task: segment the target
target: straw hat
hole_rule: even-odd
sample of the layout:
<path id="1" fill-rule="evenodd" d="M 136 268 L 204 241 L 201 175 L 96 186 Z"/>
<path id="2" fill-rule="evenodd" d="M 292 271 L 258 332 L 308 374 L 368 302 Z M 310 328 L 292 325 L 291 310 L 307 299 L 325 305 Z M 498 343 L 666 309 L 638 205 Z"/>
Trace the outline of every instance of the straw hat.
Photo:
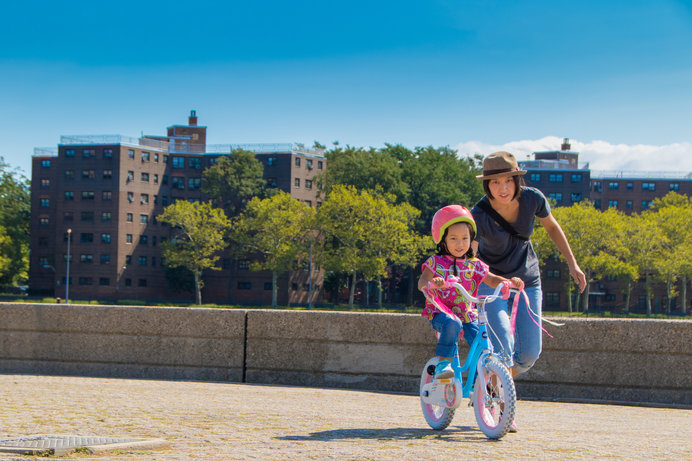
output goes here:
<path id="1" fill-rule="evenodd" d="M 483 166 L 483 174 L 476 176 L 477 179 L 482 180 L 496 179 L 501 177 L 522 175 L 526 174 L 526 170 L 521 170 L 518 165 L 516 158 L 510 153 L 502 151 L 490 154 L 484 159 Z"/>

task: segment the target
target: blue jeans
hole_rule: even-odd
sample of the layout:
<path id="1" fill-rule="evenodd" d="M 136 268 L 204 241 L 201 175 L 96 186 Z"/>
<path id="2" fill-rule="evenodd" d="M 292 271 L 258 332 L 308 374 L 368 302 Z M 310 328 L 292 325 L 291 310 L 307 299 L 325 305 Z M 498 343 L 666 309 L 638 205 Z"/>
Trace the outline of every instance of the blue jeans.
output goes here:
<path id="1" fill-rule="evenodd" d="M 469 323 L 463 323 L 458 317 L 450 315 L 446 313 L 437 313 L 430 321 L 432 328 L 441 333 L 436 348 L 436 355 L 443 357 L 448 357 L 453 358 L 458 352 L 457 342 L 460 331 L 463 327 L 464 333 L 464 337 L 470 346 L 479 331 L 477 321 Z"/>
<path id="2" fill-rule="evenodd" d="M 489 335 L 494 351 L 503 356 L 508 367 L 513 366 L 516 372 L 523 373 L 529 370 L 539 357 L 542 349 L 542 333 L 540 316 L 542 309 L 542 290 L 540 285 L 525 289 L 531 308 L 539 317 L 529 314 L 523 295 L 519 299 L 514 338 L 510 334 L 510 319 L 509 314 L 515 293 L 507 300 L 498 299 L 486 305 Z M 478 295 L 489 295 L 493 293 L 494 289 L 483 283 L 479 286 Z"/>

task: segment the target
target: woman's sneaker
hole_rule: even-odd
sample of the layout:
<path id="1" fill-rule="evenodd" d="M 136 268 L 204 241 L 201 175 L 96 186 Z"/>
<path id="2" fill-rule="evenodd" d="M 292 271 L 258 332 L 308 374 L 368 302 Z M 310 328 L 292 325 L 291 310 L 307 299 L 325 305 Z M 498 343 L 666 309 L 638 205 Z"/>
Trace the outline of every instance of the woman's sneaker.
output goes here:
<path id="1" fill-rule="evenodd" d="M 440 379 L 452 378 L 454 375 L 454 371 L 451 366 L 451 363 L 447 360 L 442 360 L 436 365 L 434 378 L 435 380 Z"/>

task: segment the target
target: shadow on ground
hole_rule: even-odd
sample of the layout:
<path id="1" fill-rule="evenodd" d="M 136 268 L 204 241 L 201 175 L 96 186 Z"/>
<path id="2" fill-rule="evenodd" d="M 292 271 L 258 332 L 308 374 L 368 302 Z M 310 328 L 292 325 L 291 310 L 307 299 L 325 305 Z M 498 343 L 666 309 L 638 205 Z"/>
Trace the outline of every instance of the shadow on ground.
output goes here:
<path id="1" fill-rule="evenodd" d="M 289 435 L 275 438 L 279 440 L 300 441 L 314 441 L 319 440 L 323 441 L 356 439 L 379 440 L 400 440 L 423 439 L 434 439 L 452 442 L 495 442 L 486 437 L 477 427 L 465 426 L 459 426 L 442 431 L 435 431 L 431 429 L 411 428 L 397 428 L 383 429 L 369 428 L 341 429 L 309 433 L 309 435 Z"/>

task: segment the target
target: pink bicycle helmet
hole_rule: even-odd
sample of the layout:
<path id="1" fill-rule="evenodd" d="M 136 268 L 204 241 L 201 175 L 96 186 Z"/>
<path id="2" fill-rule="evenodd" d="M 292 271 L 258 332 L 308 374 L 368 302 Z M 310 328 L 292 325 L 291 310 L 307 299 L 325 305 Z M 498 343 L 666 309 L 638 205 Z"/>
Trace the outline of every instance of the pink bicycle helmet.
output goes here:
<path id="1" fill-rule="evenodd" d="M 453 224 L 463 222 L 470 224 L 473 230 L 474 234 L 476 234 L 477 230 L 475 222 L 469 210 L 463 206 L 457 205 L 448 205 L 437 211 L 433 217 L 431 229 L 433 239 L 436 244 L 440 243 L 446 229 Z"/>

